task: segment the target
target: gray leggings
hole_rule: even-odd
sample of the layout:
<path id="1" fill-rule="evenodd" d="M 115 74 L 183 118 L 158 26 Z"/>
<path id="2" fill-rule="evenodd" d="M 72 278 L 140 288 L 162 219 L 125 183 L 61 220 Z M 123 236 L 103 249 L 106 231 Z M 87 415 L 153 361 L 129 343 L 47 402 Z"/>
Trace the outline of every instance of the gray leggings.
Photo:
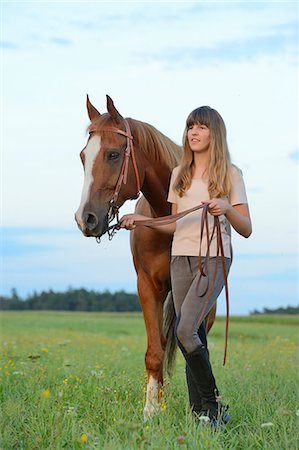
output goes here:
<path id="1" fill-rule="evenodd" d="M 197 332 L 202 322 L 216 301 L 222 290 L 224 285 L 224 281 L 221 258 L 219 257 L 216 277 L 213 292 L 211 290 L 216 261 L 216 257 L 210 258 L 209 267 L 209 276 L 201 279 L 199 287 L 198 284 L 200 274 L 198 260 L 198 256 L 172 256 L 171 261 L 171 278 L 173 299 L 177 318 L 176 329 L 176 336 L 180 347 L 183 352 L 188 353 L 192 352 L 201 342 Z M 225 258 L 226 269 L 228 274 L 231 263 L 231 258 Z M 207 287 L 208 279 L 209 278 L 209 287 L 207 293 L 201 297 L 201 295 Z M 202 314 L 208 297 L 209 299 L 204 314 Z"/>

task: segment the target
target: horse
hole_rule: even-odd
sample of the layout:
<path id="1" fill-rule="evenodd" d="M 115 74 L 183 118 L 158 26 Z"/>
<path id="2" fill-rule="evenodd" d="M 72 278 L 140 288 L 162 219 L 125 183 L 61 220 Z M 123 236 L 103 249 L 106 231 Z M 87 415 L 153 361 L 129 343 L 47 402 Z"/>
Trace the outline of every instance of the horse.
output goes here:
<path id="1" fill-rule="evenodd" d="M 182 152 L 181 148 L 152 125 L 132 118 L 124 118 L 117 110 L 112 99 L 107 94 L 107 112 L 102 114 L 91 104 L 88 95 L 86 105 L 90 121 L 88 140 L 80 155 L 84 170 L 84 180 L 81 201 L 75 217 L 78 226 L 84 236 L 99 238 L 110 229 L 109 224 L 118 213 L 119 208 L 129 199 L 137 198 L 140 190 L 142 195 L 136 203 L 135 212 L 154 218 L 171 214 L 171 205 L 166 201 L 172 169 L 179 164 Z M 137 288 L 144 319 L 147 336 L 147 348 L 145 354 L 145 365 L 147 377 L 146 399 L 143 412 L 145 421 L 159 411 L 159 403 L 163 381 L 163 366 L 170 373 L 174 363 L 176 347 L 174 328 L 176 318 L 171 293 L 170 270 L 170 256 L 172 237 L 150 227 L 140 226 L 130 231 L 130 245 L 137 277 Z M 216 306 L 210 310 L 205 320 L 205 327 L 207 334 L 215 321 Z"/>

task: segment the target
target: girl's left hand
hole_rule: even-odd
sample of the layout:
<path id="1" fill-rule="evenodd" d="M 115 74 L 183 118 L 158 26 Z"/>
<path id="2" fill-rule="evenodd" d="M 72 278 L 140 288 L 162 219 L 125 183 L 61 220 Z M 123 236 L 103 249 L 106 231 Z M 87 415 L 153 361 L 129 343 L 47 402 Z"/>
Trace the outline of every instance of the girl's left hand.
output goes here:
<path id="1" fill-rule="evenodd" d="M 208 204 L 209 206 L 209 213 L 214 216 L 216 216 L 225 215 L 230 207 L 230 204 L 227 197 L 223 197 L 225 198 L 213 198 L 210 200 L 201 202 L 204 204 Z"/>

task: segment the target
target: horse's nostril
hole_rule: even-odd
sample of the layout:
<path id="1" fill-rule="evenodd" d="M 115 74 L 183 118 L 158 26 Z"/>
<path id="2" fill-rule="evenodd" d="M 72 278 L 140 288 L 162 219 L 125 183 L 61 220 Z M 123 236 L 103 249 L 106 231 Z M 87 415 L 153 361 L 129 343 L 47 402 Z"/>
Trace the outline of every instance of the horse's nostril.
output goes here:
<path id="1" fill-rule="evenodd" d="M 98 224 L 98 220 L 96 216 L 92 213 L 86 213 L 85 220 L 86 225 L 89 230 L 93 230 L 97 225 Z"/>

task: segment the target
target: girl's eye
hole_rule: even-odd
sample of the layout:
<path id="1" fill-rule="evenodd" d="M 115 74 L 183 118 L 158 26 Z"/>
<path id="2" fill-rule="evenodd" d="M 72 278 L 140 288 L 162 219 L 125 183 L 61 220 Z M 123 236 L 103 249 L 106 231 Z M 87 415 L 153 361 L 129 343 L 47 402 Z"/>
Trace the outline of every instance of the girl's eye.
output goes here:
<path id="1" fill-rule="evenodd" d="M 120 155 L 120 153 L 115 151 L 111 151 L 113 152 L 109 152 L 107 156 L 107 159 L 110 161 L 114 161 L 119 159 Z"/>

